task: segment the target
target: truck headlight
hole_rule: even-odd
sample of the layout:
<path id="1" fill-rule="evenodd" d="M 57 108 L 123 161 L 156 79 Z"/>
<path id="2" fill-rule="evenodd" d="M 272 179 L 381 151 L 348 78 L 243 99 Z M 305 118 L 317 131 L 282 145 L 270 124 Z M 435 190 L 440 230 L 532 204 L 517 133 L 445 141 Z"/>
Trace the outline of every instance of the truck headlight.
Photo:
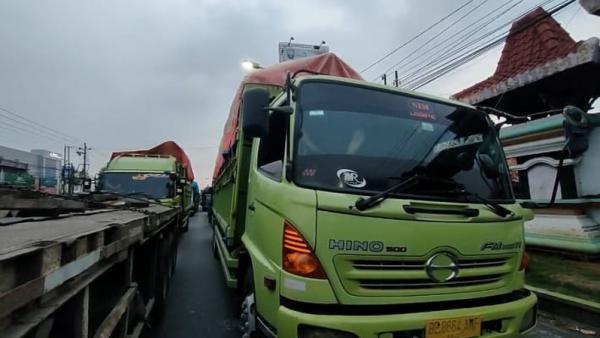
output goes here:
<path id="1" fill-rule="evenodd" d="M 298 338 L 358 338 L 358 336 L 352 333 L 331 329 L 319 327 L 308 325 L 300 325 L 298 328 Z"/>
<path id="2" fill-rule="evenodd" d="M 536 305 L 530 309 L 524 314 L 520 327 L 520 331 L 521 333 L 525 331 L 529 330 L 534 327 L 537 321 L 537 305 Z"/>

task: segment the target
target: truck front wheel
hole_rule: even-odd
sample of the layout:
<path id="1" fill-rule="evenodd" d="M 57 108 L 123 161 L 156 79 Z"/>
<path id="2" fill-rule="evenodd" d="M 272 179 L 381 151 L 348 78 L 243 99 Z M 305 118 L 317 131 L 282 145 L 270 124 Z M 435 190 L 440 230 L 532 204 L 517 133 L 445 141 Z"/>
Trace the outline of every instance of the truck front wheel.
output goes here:
<path id="1" fill-rule="evenodd" d="M 257 326 L 257 316 L 255 292 L 253 280 L 253 272 L 250 266 L 245 273 L 244 284 L 242 296 L 241 326 L 242 338 L 264 338 Z"/>

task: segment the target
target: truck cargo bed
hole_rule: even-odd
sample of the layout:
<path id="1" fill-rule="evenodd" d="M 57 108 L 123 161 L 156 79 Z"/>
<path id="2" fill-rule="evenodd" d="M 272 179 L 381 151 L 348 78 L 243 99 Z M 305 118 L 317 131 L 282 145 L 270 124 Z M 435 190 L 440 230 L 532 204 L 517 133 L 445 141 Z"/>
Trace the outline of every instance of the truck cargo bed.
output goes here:
<path id="1" fill-rule="evenodd" d="M 59 214 L 49 217 L 0 217 L 0 337 L 62 337 L 65 332 L 77 331 L 75 337 L 134 337 L 140 334 L 144 323 L 129 316 L 129 308 L 133 304 L 144 306 L 144 313 L 148 315 L 155 301 L 154 293 L 158 273 L 165 271 L 163 262 L 173 262 L 171 256 L 176 250 L 176 238 L 178 209 L 151 204 L 144 208 L 87 210 L 83 212 Z M 173 271 L 168 263 L 169 277 Z M 64 327 L 65 321 L 72 327 Z"/>

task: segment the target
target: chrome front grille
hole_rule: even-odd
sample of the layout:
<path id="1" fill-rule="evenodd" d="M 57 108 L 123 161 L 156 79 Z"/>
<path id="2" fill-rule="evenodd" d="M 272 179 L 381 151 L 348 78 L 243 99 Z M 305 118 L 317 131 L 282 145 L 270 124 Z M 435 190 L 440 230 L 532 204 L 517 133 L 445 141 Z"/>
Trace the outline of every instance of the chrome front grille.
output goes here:
<path id="1" fill-rule="evenodd" d="M 361 257 L 341 255 L 335 257 L 336 268 L 345 289 L 350 293 L 356 295 L 383 296 L 400 295 L 418 295 L 431 294 L 434 290 L 436 293 L 480 291 L 502 287 L 508 283 L 507 279 L 515 268 L 516 255 L 487 257 L 455 257 L 458 268 L 458 276 L 446 282 L 438 282 L 431 279 L 426 272 L 426 264 L 428 257 L 420 258 L 415 258 L 392 256 L 374 256 Z"/>
<path id="2" fill-rule="evenodd" d="M 441 283 L 433 282 L 429 279 L 424 279 L 404 280 L 400 279 L 382 280 L 365 280 L 361 281 L 360 285 L 362 288 L 373 289 L 395 289 L 400 288 L 404 289 L 419 288 L 433 288 L 446 287 L 463 286 L 476 285 L 484 283 L 490 283 L 495 282 L 501 279 L 503 275 L 489 275 L 491 276 L 479 277 L 465 277 L 463 278 L 459 277 L 448 282 Z"/>
<path id="3" fill-rule="evenodd" d="M 355 269 L 376 270 L 417 270 L 425 268 L 425 260 L 409 261 L 383 260 L 354 260 L 352 264 Z M 506 264 L 507 258 L 493 258 L 489 259 L 462 259 L 458 261 L 459 268 L 474 268 L 498 266 Z"/>

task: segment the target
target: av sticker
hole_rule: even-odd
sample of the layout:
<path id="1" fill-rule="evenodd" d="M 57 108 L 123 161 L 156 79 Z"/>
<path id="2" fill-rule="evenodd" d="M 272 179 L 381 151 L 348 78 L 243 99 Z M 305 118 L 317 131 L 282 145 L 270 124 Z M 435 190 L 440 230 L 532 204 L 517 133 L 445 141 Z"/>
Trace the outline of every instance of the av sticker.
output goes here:
<path id="1" fill-rule="evenodd" d="M 443 151 L 449 149 L 466 146 L 467 145 L 477 144 L 483 142 L 483 134 L 474 134 L 465 137 L 461 137 L 436 144 L 434 148 L 434 153 L 438 153 Z"/>
<path id="2" fill-rule="evenodd" d="M 307 168 L 302 171 L 302 176 L 305 177 L 314 177 L 316 175 L 317 169 Z"/>
<path id="3" fill-rule="evenodd" d="M 362 188 L 366 186 L 366 180 L 362 177 L 355 171 L 350 169 L 340 169 L 337 171 L 337 175 L 341 183 L 347 186 L 355 188 Z"/>

